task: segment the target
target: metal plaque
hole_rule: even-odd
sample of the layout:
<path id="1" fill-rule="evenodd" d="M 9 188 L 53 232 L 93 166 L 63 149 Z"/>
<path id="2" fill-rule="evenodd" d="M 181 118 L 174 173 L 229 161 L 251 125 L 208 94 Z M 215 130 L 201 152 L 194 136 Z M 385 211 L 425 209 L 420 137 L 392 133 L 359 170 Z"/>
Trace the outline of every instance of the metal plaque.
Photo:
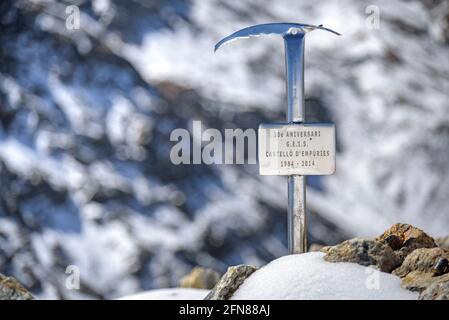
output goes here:
<path id="1" fill-rule="evenodd" d="M 318 123 L 314 124 L 260 124 L 258 132 L 258 144 L 259 170 L 261 175 L 330 175 L 334 173 L 336 165 L 335 148 L 336 144 L 335 137 L 335 125 L 326 123 Z"/>

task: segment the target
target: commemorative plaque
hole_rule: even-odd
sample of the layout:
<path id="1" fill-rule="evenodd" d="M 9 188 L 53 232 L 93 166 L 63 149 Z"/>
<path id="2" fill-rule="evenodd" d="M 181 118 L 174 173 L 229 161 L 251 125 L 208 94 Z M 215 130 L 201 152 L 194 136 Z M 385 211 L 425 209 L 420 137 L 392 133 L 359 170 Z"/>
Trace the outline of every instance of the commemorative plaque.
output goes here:
<path id="1" fill-rule="evenodd" d="M 258 134 L 258 145 L 259 173 L 262 175 L 329 175 L 335 173 L 335 125 L 321 123 L 319 124 L 260 124 Z"/>

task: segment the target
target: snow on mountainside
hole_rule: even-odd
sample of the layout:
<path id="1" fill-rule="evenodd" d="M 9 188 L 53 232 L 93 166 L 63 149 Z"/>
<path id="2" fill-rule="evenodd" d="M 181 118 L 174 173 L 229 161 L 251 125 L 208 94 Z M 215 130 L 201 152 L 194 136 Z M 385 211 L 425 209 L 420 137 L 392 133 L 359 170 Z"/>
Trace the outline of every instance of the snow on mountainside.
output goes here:
<path id="1" fill-rule="evenodd" d="M 0 68 L 0 272 L 14 276 L 40 298 L 113 298 L 148 289 L 172 286 L 196 264 L 224 271 L 229 264 L 247 263 L 259 265 L 286 253 L 286 185 L 284 177 L 258 177 L 256 165 L 173 166 L 169 159 L 171 129 L 192 127 L 192 120 L 201 120 L 204 126 L 216 128 L 256 128 L 260 122 L 282 121 L 286 116 L 282 38 L 268 37 L 232 43 L 214 54 L 212 45 L 225 35 L 247 25 L 276 21 L 321 23 L 344 34 L 340 38 L 317 30 L 306 36 L 306 91 L 309 121 L 334 121 L 337 126 L 338 143 L 337 174 L 326 178 L 309 178 L 308 204 L 315 214 L 310 217 L 310 240 L 333 244 L 347 236 L 376 234 L 398 220 L 420 226 L 435 236 L 448 234 L 449 218 L 447 212 L 449 125 L 449 4 L 445 1 L 358 1 L 354 0 L 296 1 L 163 1 L 78 1 L 81 11 L 80 31 L 65 29 L 65 3 L 53 1 L 17 1 L 0 3 L 1 38 Z M 81 290 L 70 290 L 65 286 L 67 265 L 76 265 L 80 270 Z M 367 29 L 365 8 L 371 4 L 380 7 L 380 29 Z"/>

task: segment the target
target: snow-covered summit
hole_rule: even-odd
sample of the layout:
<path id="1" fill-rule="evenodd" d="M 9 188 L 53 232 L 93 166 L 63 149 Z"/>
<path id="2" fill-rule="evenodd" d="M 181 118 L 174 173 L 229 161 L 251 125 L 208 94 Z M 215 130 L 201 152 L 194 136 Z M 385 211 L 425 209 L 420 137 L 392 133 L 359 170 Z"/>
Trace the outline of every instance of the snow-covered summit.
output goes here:
<path id="1" fill-rule="evenodd" d="M 323 260 L 324 253 L 318 252 L 285 256 L 273 261 L 250 275 L 232 295 L 231 300 L 417 300 L 419 294 L 402 288 L 400 278 L 388 273 L 381 272 L 371 267 L 362 266 L 358 264 L 346 262 L 333 263 Z M 138 294 L 121 298 L 128 300 L 172 300 L 183 299 L 190 300 L 203 299 L 207 296 L 208 290 L 177 288 L 146 291 Z"/>
<path id="2" fill-rule="evenodd" d="M 271 299 L 292 300 L 314 300 L 318 299 L 335 300 L 353 299 L 370 300 L 393 300 L 418 299 L 418 294 L 405 289 L 401 288 L 399 277 L 379 271 L 371 267 L 365 267 L 357 264 L 346 262 L 335 263 L 324 261 L 324 253 L 315 252 L 305 254 L 285 256 L 270 263 L 254 273 L 246 279 L 233 295 L 231 299 L 256 299 L 267 300 Z"/>

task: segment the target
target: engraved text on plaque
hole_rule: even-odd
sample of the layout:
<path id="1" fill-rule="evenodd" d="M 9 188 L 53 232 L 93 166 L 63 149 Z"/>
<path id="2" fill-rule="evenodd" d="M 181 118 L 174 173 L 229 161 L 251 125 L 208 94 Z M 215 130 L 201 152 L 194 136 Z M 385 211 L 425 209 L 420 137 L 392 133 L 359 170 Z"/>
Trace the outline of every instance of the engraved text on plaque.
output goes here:
<path id="1" fill-rule="evenodd" d="M 293 124 L 262 124 L 259 126 L 258 137 L 259 170 L 261 175 L 329 175 L 335 173 L 335 125 L 324 123 L 311 124 Z"/>

